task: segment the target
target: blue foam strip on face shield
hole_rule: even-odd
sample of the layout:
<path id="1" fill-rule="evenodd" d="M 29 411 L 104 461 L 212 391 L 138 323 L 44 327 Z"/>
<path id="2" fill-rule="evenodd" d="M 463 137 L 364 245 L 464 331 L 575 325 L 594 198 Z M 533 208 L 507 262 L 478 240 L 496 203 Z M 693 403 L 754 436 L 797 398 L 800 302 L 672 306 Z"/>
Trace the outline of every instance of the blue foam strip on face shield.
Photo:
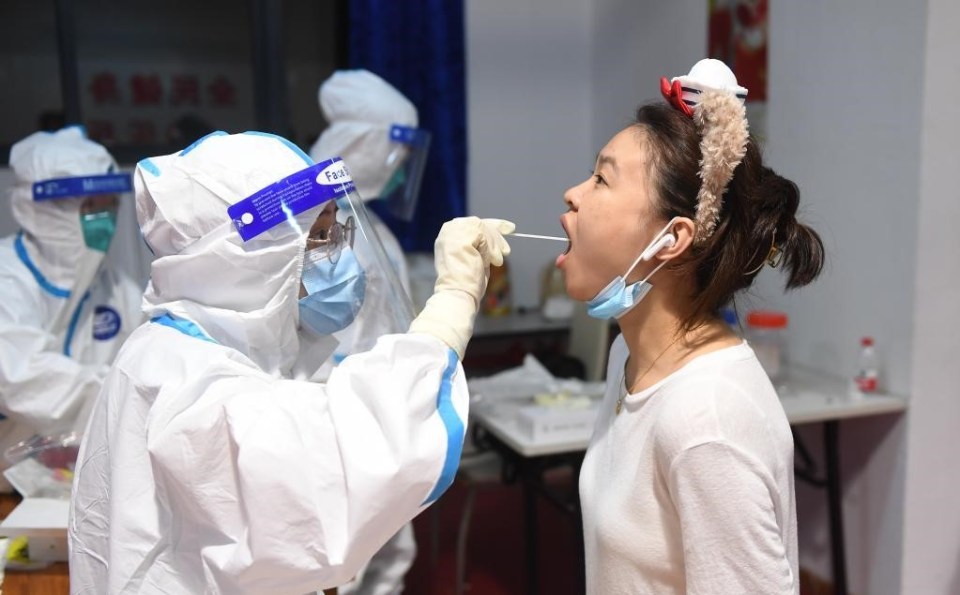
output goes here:
<path id="1" fill-rule="evenodd" d="M 424 502 L 424 505 L 429 505 L 438 499 L 449 487 L 455 478 L 461 457 L 465 431 L 465 426 L 455 410 L 451 397 L 453 376 L 457 371 L 459 359 L 455 351 L 451 349 L 448 353 L 448 363 L 443 374 L 437 401 L 437 409 L 447 433 L 447 447 L 444 462 L 439 479 L 430 494 Z"/>
<path id="2" fill-rule="evenodd" d="M 227 211 L 242 239 L 247 241 L 276 226 L 287 221 L 289 217 L 293 216 L 354 191 L 354 184 L 342 160 L 338 157 L 323 161 L 289 176 L 228 207 Z"/>
<path id="3" fill-rule="evenodd" d="M 393 124 L 390 130 L 390 138 L 392 141 L 418 147 L 426 146 L 429 136 L 426 132 L 417 128 Z"/>
<path id="4" fill-rule="evenodd" d="M 54 200 L 75 197 L 92 195 L 128 193 L 133 191 L 132 175 L 126 173 L 110 174 L 52 179 L 35 182 L 32 188 L 34 201 Z"/>

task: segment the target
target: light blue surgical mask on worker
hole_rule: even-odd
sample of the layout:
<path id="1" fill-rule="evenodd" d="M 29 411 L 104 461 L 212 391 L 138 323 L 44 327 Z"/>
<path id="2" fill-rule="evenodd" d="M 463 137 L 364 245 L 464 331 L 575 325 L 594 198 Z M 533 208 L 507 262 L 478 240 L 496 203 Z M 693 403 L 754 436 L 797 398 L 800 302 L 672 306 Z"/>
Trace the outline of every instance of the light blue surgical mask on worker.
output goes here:
<path id="1" fill-rule="evenodd" d="M 81 214 L 80 219 L 81 226 L 86 246 L 92 250 L 103 252 L 107 252 L 116 230 L 116 212 L 112 210 L 103 210 L 94 212 Z"/>
<path id="2" fill-rule="evenodd" d="M 302 282 L 308 294 L 299 300 L 300 322 L 320 335 L 328 335 L 345 328 L 352 323 L 364 301 L 366 286 L 366 273 L 357 260 L 352 248 L 344 245 L 339 251 L 338 257 L 332 259 L 328 256 L 310 257 L 309 251 L 305 258 L 302 278 Z"/>
<path id="3" fill-rule="evenodd" d="M 676 237 L 668 231 L 675 221 L 671 220 L 654 238 L 623 275 L 615 278 L 593 298 L 587 302 L 587 311 L 590 316 L 602 320 L 620 318 L 635 307 L 647 294 L 652 287 L 648 280 L 669 261 L 663 261 L 641 281 L 628 285 L 625 280 L 641 261 L 650 261 L 661 249 L 673 246 L 676 242 Z"/>

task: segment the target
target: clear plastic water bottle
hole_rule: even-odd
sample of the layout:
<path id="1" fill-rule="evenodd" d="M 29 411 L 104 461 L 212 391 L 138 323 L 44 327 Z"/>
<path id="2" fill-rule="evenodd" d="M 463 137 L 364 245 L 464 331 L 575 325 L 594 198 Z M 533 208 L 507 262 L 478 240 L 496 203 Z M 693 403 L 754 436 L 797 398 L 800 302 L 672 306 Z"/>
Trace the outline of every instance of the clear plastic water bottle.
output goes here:
<path id="1" fill-rule="evenodd" d="M 872 337 L 863 337 L 861 340 L 861 348 L 858 361 L 857 372 L 854 379 L 855 390 L 860 394 L 869 394 L 878 392 L 879 364 L 879 359 L 874 345 L 874 341 Z"/>

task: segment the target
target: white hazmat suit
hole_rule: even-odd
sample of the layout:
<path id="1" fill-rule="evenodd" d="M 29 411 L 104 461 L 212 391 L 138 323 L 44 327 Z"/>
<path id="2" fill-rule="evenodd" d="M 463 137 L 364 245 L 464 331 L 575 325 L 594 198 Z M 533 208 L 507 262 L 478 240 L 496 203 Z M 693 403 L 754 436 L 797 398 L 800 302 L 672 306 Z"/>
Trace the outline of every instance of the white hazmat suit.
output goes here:
<path id="1" fill-rule="evenodd" d="M 9 160 L 17 180 L 11 192 L 12 214 L 22 229 L 17 235 L 0 240 L 0 412 L 6 418 L 0 421 L 0 470 L 9 466 L 2 454 L 9 447 L 34 434 L 54 434 L 72 430 L 81 431 L 109 366 L 128 334 L 139 325 L 141 290 L 129 277 L 114 269 L 104 252 L 87 248 L 81 226 L 81 197 L 34 201 L 32 184 L 47 180 L 106 174 L 115 168 L 115 162 L 104 147 L 87 139 L 81 127 L 71 127 L 52 133 L 38 131 L 12 146 Z M 0 489 L 7 491 L 11 488 L 5 479 L 0 479 Z"/>
<path id="2" fill-rule="evenodd" d="M 71 589 L 73 593 L 258 593 L 297 595 L 346 583 L 396 531 L 438 497 L 451 482 L 458 463 L 468 405 L 467 387 L 460 363 L 491 263 L 501 262 L 511 224 L 470 218 L 451 222 L 438 239 L 438 284 L 435 296 L 407 334 L 384 336 L 372 350 L 345 358 L 324 383 L 289 379 L 298 353 L 298 296 L 307 230 L 320 207 L 295 215 L 295 224 L 281 225 L 243 243 L 226 208 L 313 163 L 309 157 L 281 138 L 254 132 L 229 136 L 212 134 L 181 153 L 140 162 L 135 175 L 138 218 L 146 241 L 157 255 L 143 304 L 150 321 L 133 332 L 111 369 L 92 415 L 78 460 L 69 527 Z"/>

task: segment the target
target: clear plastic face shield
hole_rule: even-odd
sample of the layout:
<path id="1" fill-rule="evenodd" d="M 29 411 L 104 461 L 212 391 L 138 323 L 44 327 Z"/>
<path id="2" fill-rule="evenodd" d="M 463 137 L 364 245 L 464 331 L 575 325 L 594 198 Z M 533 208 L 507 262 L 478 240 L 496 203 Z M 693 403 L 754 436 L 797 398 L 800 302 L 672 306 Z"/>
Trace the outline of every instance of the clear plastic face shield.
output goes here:
<path id="1" fill-rule="evenodd" d="M 413 317 L 413 307 L 388 260 L 379 238 L 374 231 L 369 216 L 342 160 L 335 158 L 320 162 L 283 179 L 228 208 L 228 212 L 243 240 L 248 241 L 281 224 L 296 226 L 303 235 L 304 255 L 298 294 L 300 328 L 321 336 L 334 335 L 339 339 L 346 334 L 361 337 L 364 315 L 373 307 L 385 331 L 374 337 L 363 336 L 371 345 L 381 334 L 406 332 Z M 364 350 L 360 345 L 350 352 Z"/>
<path id="2" fill-rule="evenodd" d="M 119 203 L 118 194 L 133 192 L 132 176 L 126 173 L 112 174 L 52 179 L 35 182 L 32 189 L 34 201 L 47 203 L 49 201 L 79 201 L 79 225 L 87 248 L 104 254 L 108 249 L 116 231 L 116 220 Z"/>
<path id="3" fill-rule="evenodd" d="M 394 171 L 386 183 L 378 198 L 383 199 L 387 208 L 391 214 L 403 221 L 411 221 L 418 203 L 420 188 L 429 150 L 431 135 L 426 130 L 398 125 L 393 125 L 389 131 L 391 145 L 384 164 L 385 169 Z"/>

